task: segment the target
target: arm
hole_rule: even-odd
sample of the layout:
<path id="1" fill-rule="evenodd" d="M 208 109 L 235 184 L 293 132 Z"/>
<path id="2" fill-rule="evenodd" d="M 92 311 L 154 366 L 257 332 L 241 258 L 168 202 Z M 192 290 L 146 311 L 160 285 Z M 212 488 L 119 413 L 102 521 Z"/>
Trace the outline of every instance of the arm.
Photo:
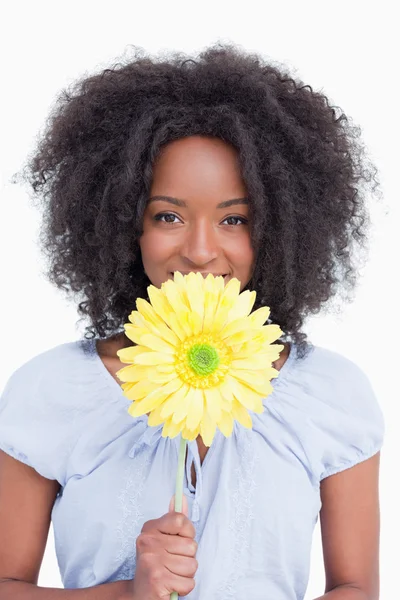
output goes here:
<path id="1" fill-rule="evenodd" d="M 127 598 L 134 598 L 129 593 L 131 581 L 120 581 L 84 589 L 74 590 L 37 587 L 38 576 L 44 553 L 49 530 L 52 507 L 59 490 L 58 482 L 44 478 L 31 468 L 0 451 L 0 600 L 119 600 L 125 593 Z"/>
<path id="2" fill-rule="evenodd" d="M 326 578 L 325 594 L 314 600 L 379 600 L 379 541 L 380 521 L 379 498 L 379 469 L 380 453 L 379 453 L 353 467 L 328 477 L 321 482 L 321 496 L 322 506 L 320 514 L 321 531 Z"/>

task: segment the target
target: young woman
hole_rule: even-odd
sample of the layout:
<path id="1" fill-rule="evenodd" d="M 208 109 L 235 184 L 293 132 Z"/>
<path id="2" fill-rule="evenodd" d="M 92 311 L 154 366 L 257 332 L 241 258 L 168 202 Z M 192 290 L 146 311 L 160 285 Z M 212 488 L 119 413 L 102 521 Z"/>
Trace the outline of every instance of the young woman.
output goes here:
<path id="1" fill-rule="evenodd" d="M 235 598 L 301 600 L 307 589 L 312 531 L 320 516 L 326 576 L 326 600 L 377 600 L 379 593 L 379 454 L 385 433 L 382 413 L 366 374 L 344 356 L 312 344 L 301 329 L 307 315 L 317 313 L 336 293 L 349 294 L 356 283 L 355 253 L 367 239 L 366 189 L 375 187 L 375 170 L 363 153 L 358 131 L 327 98 L 256 55 L 247 54 L 232 46 L 211 47 L 194 59 L 171 53 L 170 59 L 139 56 L 83 80 L 60 97 L 29 167 L 28 178 L 43 206 L 42 247 L 50 261 L 49 278 L 56 286 L 77 294 L 79 313 L 90 320 L 83 339 L 53 347 L 24 364 L 9 377 L 0 404 L 0 600 L 155 600 L 169 598 L 172 591 L 196 600 Z M 116 372 L 123 367 L 116 352 L 132 344 L 122 329 L 138 297 L 147 298 L 147 285 L 159 286 L 177 271 L 209 273 L 239 280 L 242 288 L 257 291 L 256 307 L 270 306 L 270 321 L 281 326 L 284 349 L 274 365 L 279 371 L 261 414 L 254 414 L 251 431 L 236 424 L 231 438 L 218 433 L 209 449 L 200 437 L 187 445 L 184 515 L 172 510 L 179 440 L 161 437 L 161 427 L 149 427 L 146 415 L 133 420 Z M 51 519 L 64 590 L 36 586 Z"/>

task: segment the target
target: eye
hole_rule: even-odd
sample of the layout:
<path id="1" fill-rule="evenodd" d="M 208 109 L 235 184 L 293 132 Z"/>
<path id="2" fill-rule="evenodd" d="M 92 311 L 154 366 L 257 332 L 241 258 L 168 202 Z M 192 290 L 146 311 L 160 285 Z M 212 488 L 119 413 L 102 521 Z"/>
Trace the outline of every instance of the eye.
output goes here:
<path id="1" fill-rule="evenodd" d="M 165 213 L 160 213 L 154 216 L 153 219 L 158 222 L 169 224 L 175 224 L 179 221 L 175 221 L 172 219 L 179 219 L 174 213 L 170 213 L 164 212 Z M 230 216 L 224 219 L 223 223 L 230 220 L 237 221 L 232 223 L 232 222 L 228 223 L 228 227 L 235 227 L 238 225 L 246 225 L 248 222 L 248 220 L 242 217 L 236 216 Z"/>
<path id="2" fill-rule="evenodd" d="M 174 224 L 176 223 L 172 220 L 171 219 L 163 220 L 163 217 L 170 217 L 178 219 L 178 218 L 175 214 L 171 213 L 160 213 L 154 216 L 154 220 L 157 221 L 170 224 Z"/>
<path id="3" fill-rule="evenodd" d="M 233 220 L 238 220 L 241 222 L 239 223 L 230 223 L 227 225 L 232 226 L 241 225 L 245 225 L 249 222 L 245 218 L 237 216 L 231 216 L 227 217 L 224 221 Z"/>

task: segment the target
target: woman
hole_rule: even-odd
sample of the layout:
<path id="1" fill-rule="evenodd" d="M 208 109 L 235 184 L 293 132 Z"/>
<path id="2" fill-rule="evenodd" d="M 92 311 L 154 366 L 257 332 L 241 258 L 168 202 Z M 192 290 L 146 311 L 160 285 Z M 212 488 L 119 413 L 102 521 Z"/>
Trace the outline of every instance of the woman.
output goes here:
<path id="1" fill-rule="evenodd" d="M 283 71 L 230 45 L 206 49 L 196 60 L 176 54 L 166 58 L 139 57 L 83 80 L 59 99 L 37 151 L 29 163 L 28 178 L 43 204 L 43 248 L 50 260 L 49 278 L 56 286 L 80 294 L 79 312 L 90 319 L 84 339 L 54 347 L 24 364 L 11 375 L 0 402 L 0 600 L 48 599 L 145 600 L 168 598 L 173 590 L 189 598 L 303 599 L 307 587 L 312 532 L 320 516 L 326 575 L 327 600 L 377 600 L 379 593 L 379 457 L 385 431 L 382 414 L 366 374 L 344 356 L 312 344 L 301 329 L 307 315 L 316 313 L 338 292 L 349 295 L 355 284 L 355 243 L 362 249 L 368 230 L 364 191 L 375 184 L 375 171 L 362 152 L 358 131 L 325 97 Z M 177 459 L 177 439 L 162 438 L 160 427 L 148 427 L 146 414 L 132 421 L 116 372 L 123 367 L 116 352 L 132 343 L 122 330 L 137 297 L 146 297 L 149 283 L 158 287 L 177 271 L 238 277 L 242 289 L 257 290 L 256 306 L 271 306 L 270 322 L 280 324 L 284 349 L 274 365 L 279 372 L 262 414 L 254 414 L 251 431 L 236 425 L 230 438 L 218 434 L 208 450 L 200 436 L 188 445 L 185 480 L 185 515 L 174 512 L 171 503 Z M 51 518 L 64 591 L 36 586 Z"/>

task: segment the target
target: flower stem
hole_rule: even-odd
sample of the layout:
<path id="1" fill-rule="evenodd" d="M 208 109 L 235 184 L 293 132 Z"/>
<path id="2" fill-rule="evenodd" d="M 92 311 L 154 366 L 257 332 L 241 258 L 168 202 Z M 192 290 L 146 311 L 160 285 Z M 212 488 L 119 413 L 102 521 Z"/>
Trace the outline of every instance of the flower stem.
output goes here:
<path id="1" fill-rule="evenodd" d="M 176 479 L 175 502 L 175 512 L 182 512 L 183 498 L 183 487 L 184 471 L 186 451 L 187 440 L 181 436 L 180 447 L 179 451 L 178 464 L 177 474 Z M 170 596 L 170 600 L 178 600 L 178 596 L 177 592 L 173 592 Z"/>

